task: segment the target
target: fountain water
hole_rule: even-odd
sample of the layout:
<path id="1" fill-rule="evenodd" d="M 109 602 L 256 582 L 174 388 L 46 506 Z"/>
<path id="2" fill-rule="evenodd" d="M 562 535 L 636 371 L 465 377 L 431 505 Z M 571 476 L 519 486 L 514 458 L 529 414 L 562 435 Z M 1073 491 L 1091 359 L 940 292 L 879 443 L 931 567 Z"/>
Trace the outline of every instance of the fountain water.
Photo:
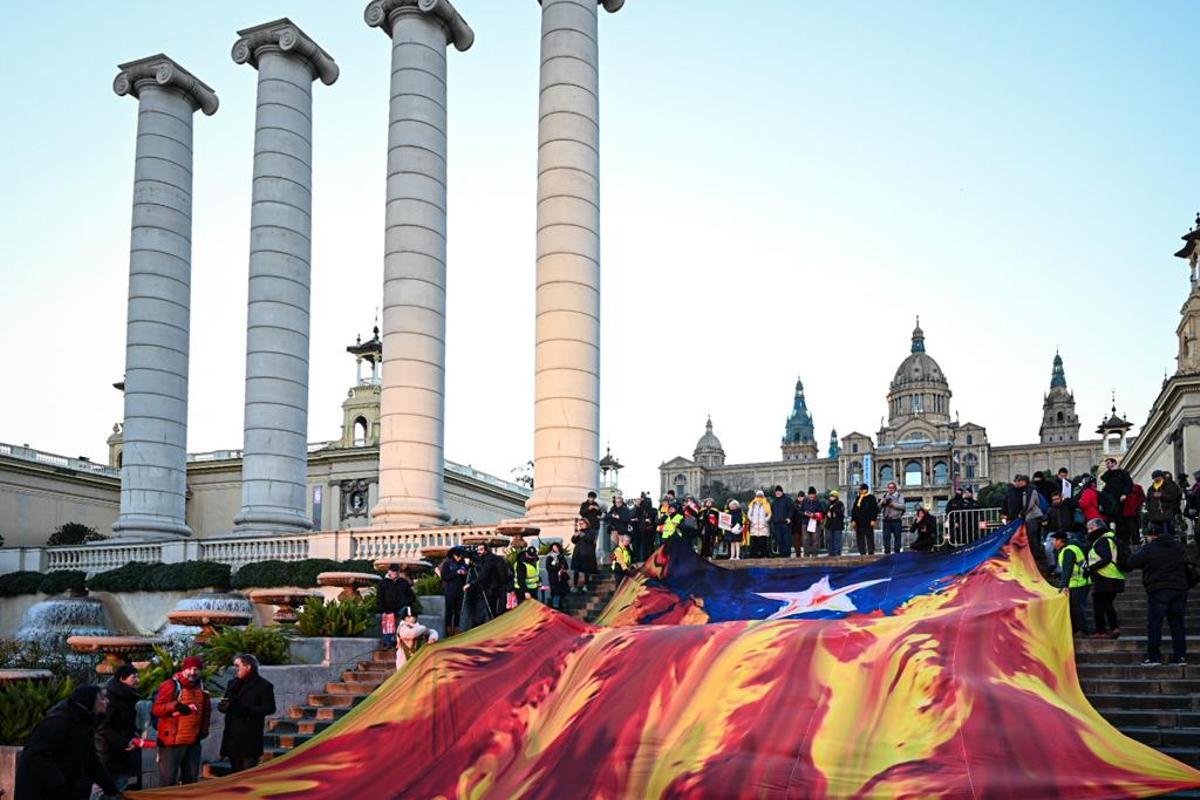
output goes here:
<path id="1" fill-rule="evenodd" d="M 27 610 L 15 638 L 40 645 L 44 650 L 66 652 L 65 640 L 72 635 L 104 635 L 113 633 L 107 612 L 99 599 L 88 597 L 64 597 L 50 597 L 34 605 Z"/>
<path id="2" fill-rule="evenodd" d="M 173 611 L 221 611 L 245 614 L 249 615 L 252 620 L 256 618 L 253 604 L 244 595 L 229 593 L 206 593 L 182 599 L 175 606 Z M 172 652 L 183 652 L 190 648 L 197 636 L 201 632 L 201 628 L 196 626 L 179 625 L 167 623 L 160 631 L 160 635 L 170 640 Z"/>

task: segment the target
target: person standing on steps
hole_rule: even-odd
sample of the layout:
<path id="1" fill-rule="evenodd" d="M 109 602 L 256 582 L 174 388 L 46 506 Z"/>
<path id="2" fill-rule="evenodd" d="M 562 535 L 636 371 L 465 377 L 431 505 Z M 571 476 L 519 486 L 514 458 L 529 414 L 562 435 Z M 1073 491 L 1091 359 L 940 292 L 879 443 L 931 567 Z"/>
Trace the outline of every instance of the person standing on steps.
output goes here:
<path id="1" fill-rule="evenodd" d="M 104 712 L 97 716 L 95 743 L 97 753 L 104 766 L 111 776 L 118 791 L 123 791 L 140 771 L 140 741 L 137 737 L 137 702 L 142 699 L 138 691 L 139 678 L 137 669 L 127 663 L 116 668 L 114 675 L 105 684 L 103 690 L 107 698 L 107 706 Z M 98 800 L 109 800 L 110 794 L 93 795 Z"/>
<path id="2" fill-rule="evenodd" d="M 856 546 L 859 555 L 874 555 L 875 551 L 874 540 L 874 526 L 879 513 L 878 501 L 870 491 L 868 484 L 862 483 L 859 488 L 859 492 L 851 511 L 851 521 L 854 526 L 856 537 Z"/>
<path id="3" fill-rule="evenodd" d="M 758 490 L 749 505 L 747 513 L 749 521 L 749 532 L 748 537 L 750 549 L 750 558 L 766 558 L 769 554 L 769 531 L 772 512 L 771 507 L 762 490 Z"/>
<path id="4" fill-rule="evenodd" d="M 905 511 L 905 499 L 895 482 L 888 482 L 881 506 L 883 541 L 884 554 L 899 553 L 901 550 L 901 542 L 903 530 L 903 519 Z"/>
<path id="5" fill-rule="evenodd" d="M 458 546 L 451 548 L 447 556 L 435 571 L 441 580 L 445 601 L 444 622 L 446 637 L 454 636 L 459 630 L 461 621 L 461 613 L 464 600 L 464 589 L 467 579 L 468 567 L 464 560 L 463 550 Z"/>
<path id="6" fill-rule="evenodd" d="M 795 504 L 791 497 L 787 497 L 781 485 L 775 485 L 773 492 L 773 498 L 770 502 L 770 521 L 772 542 L 776 550 L 775 555 L 781 558 L 789 558 L 792 554 L 791 524 L 795 508 Z"/>
<path id="7" fill-rule="evenodd" d="M 1090 635 L 1086 612 L 1086 605 L 1091 586 L 1090 581 L 1086 576 L 1084 551 L 1078 542 L 1071 542 L 1067 533 L 1062 530 L 1055 530 L 1050 537 L 1054 549 L 1063 592 L 1068 594 L 1070 606 L 1070 614 L 1073 636 L 1077 638 Z"/>
<path id="8" fill-rule="evenodd" d="M 596 545 L 599 534 L 598 528 L 591 525 L 587 518 L 582 518 L 577 521 L 577 531 L 572 537 L 573 548 L 571 560 L 571 568 L 574 574 L 575 585 L 574 592 L 583 592 L 589 589 L 599 571 L 596 552 Z"/>
<path id="9" fill-rule="evenodd" d="M 234 660 L 235 676 L 226 688 L 225 696 L 218 705 L 218 710 L 225 714 L 225 726 L 219 754 L 229 759 L 232 772 L 238 772 L 257 766 L 263 752 L 263 734 L 266 717 L 276 712 L 276 706 L 273 685 L 259 674 L 259 665 L 255 656 L 248 654 L 240 654 Z M 396 613 L 403 613 L 403 608 Z"/>
<path id="10" fill-rule="evenodd" d="M 588 491 L 586 500 L 581 503 L 579 512 L 579 516 L 587 521 L 589 529 L 599 531 L 600 527 L 600 523 L 603 512 L 602 508 L 598 502 L 596 491 Z"/>
<path id="11" fill-rule="evenodd" d="M 403 610 L 401 622 L 397 625 L 396 670 L 400 669 L 426 644 L 431 644 L 437 642 L 439 638 L 437 631 L 420 624 L 417 615 L 411 607 Z"/>
<path id="12" fill-rule="evenodd" d="M 610 567 L 616 578 L 616 584 L 619 588 L 627 576 L 632 573 L 633 565 L 633 556 L 630 547 L 630 540 L 628 534 L 622 534 L 619 538 L 619 543 L 613 552 Z"/>
<path id="13" fill-rule="evenodd" d="M 161 683 L 156 692 L 150 713 L 157 719 L 157 751 L 160 787 L 194 783 L 199 779 L 202 741 L 208 736 L 211 712 L 210 699 L 202 684 L 203 661 L 197 656 L 188 656 L 183 660 L 179 671 Z"/>
<path id="14" fill-rule="evenodd" d="M 829 492 L 830 500 L 825 512 L 826 543 L 829 556 L 839 558 L 842 554 L 846 511 L 844 503 L 840 499 L 840 494 L 836 489 Z"/>
<path id="15" fill-rule="evenodd" d="M 1164 616 L 1170 628 L 1172 643 L 1171 664 L 1187 665 L 1185 619 L 1185 612 L 1189 588 L 1186 555 L 1183 547 L 1171 533 L 1151 527 L 1146 534 L 1146 543 L 1128 558 L 1129 570 L 1140 569 L 1147 598 L 1147 653 L 1143 665 L 1157 665 L 1162 663 L 1161 645 Z"/>
<path id="16" fill-rule="evenodd" d="M 745 531 L 749 525 L 739 502 L 735 499 L 731 499 L 727 506 L 727 512 L 730 517 L 730 528 L 724 532 L 723 539 L 729 549 L 729 560 L 741 560 L 741 548 Z"/>
<path id="17" fill-rule="evenodd" d="M 613 498 L 613 504 L 604 515 L 609 541 L 616 545 L 621 535 L 631 535 L 634 523 L 631 508 L 625 504 L 622 494 L 615 494 Z"/>
<path id="18" fill-rule="evenodd" d="M 1096 632 L 1091 637 L 1117 639 L 1120 633 L 1119 622 L 1115 608 L 1116 595 L 1124 591 L 1125 577 L 1117 562 L 1119 549 L 1115 535 L 1102 520 L 1092 520 L 1087 523 L 1088 548 L 1086 573 L 1091 583 Z"/>
<path id="19" fill-rule="evenodd" d="M 514 587 L 518 604 L 528 600 L 536 599 L 540 582 L 539 559 L 536 547 L 530 546 L 520 554 L 514 567 Z"/>
<path id="20" fill-rule="evenodd" d="M 805 557 L 814 558 L 818 555 L 821 524 L 825 515 L 825 507 L 819 498 L 815 487 L 810 486 L 796 513 L 798 518 L 802 521 L 802 547 L 798 552 Z"/>
<path id="21" fill-rule="evenodd" d="M 562 550 L 561 542 L 555 541 L 551 544 L 545 560 L 545 567 L 550 588 L 550 606 L 558 610 L 563 610 L 563 598 L 569 593 L 570 583 L 569 562 Z"/>
<path id="22" fill-rule="evenodd" d="M 705 498 L 700 510 L 700 520 L 701 556 L 710 560 L 714 557 L 721 534 L 719 523 L 720 519 L 720 510 L 716 507 L 712 498 Z"/>
<path id="23" fill-rule="evenodd" d="M 406 607 L 412 605 L 415 600 L 415 594 L 409 582 L 401 572 L 398 564 L 390 564 L 376 592 L 376 605 L 379 614 L 383 648 L 390 649 L 395 646 L 395 627 L 398 621 L 398 614 Z"/>

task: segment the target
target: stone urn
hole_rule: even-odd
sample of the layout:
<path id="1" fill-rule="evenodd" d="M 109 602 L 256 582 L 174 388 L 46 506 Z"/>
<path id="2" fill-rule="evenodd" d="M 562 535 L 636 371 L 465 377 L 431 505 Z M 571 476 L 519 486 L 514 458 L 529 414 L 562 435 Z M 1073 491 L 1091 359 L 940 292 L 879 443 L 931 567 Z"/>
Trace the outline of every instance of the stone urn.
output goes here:
<path id="1" fill-rule="evenodd" d="M 213 609 L 196 609 L 192 610 L 175 610 L 166 615 L 169 622 L 176 625 L 199 627 L 200 631 L 196 636 L 195 641 L 199 644 L 205 644 L 212 636 L 216 635 L 218 627 L 234 626 L 239 627 L 248 625 L 251 620 L 251 615 L 246 613 Z"/>
<path id="2" fill-rule="evenodd" d="M 317 575 L 317 583 L 322 586 L 338 587 L 342 589 L 338 599 L 350 599 L 358 596 L 360 589 L 377 585 L 383 579 L 379 575 L 368 573 L 344 572 L 324 572 Z"/>
<path id="3" fill-rule="evenodd" d="M 440 564 L 449 554 L 451 547 L 440 545 L 431 545 L 420 548 L 420 553 L 421 559 L 436 565 Z"/>
<path id="4" fill-rule="evenodd" d="M 150 654 L 155 646 L 165 646 L 167 642 L 166 638 L 116 635 L 78 635 L 67 638 L 67 645 L 76 652 L 82 654 L 99 654 L 104 657 L 95 668 L 98 675 L 112 675 L 120 665 L 135 663 L 133 657 L 142 654 Z"/>
<path id="5" fill-rule="evenodd" d="M 522 550 L 527 547 L 526 537 L 535 537 L 539 534 L 541 529 L 536 526 L 527 525 L 522 523 L 508 523 L 495 526 L 495 533 L 500 537 L 506 537 L 511 548 L 515 550 Z"/>
<path id="6" fill-rule="evenodd" d="M 251 601 L 257 605 L 274 606 L 273 621 L 277 624 L 286 624 L 295 623 L 297 619 L 296 610 L 307 602 L 311 598 L 323 598 L 319 592 L 296 589 L 259 589 L 249 592 L 248 596 Z"/>
<path id="7" fill-rule="evenodd" d="M 421 575 L 433 571 L 433 565 L 428 561 L 420 559 L 390 557 L 377 559 L 373 566 L 379 573 L 385 573 L 392 564 L 399 566 L 400 570 L 411 582 Z"/>

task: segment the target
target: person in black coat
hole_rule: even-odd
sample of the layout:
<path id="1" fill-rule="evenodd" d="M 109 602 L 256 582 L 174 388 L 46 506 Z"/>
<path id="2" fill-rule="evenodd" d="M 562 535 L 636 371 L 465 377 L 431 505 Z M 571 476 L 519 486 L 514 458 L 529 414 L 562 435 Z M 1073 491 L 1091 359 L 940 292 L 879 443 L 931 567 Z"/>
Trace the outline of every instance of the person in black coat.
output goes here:
<path id="1" fill-rule="evenodd" d="M 604 516 L 610 540 L 615 543 L 621 535 L 632 535 L 633 517 L 630 507 L 626 505 L 622 496 L 618 494 L 613 496 L 613 504 Z"/>
<path id="2" fill-rule="evenodd" d="M 931 552 L 937 544 L 937 527 L 936 518 L 923 507 L 918 507 L 911 529 L 913 539 L 910 545 L 911 550 L 919 552 Z"/>
<path id="3" fill-rule="evenodd" d="M 1185 548 L 1171 535 L 1153 528 L 1146 533 L 1146 543 L 1128 558 L 1128 570 L 1141 569 L 1143 584 L 1147 593 L 1147 626 L 1148 634 L 1146 664 L 1162 664 L 1161 647 L 1163 619 L 1165 615 L 1171 632 L 1173 653 L 1171 663 L 1186 664 L 1185 610 L 1188 591 Z"/>
<path id="4" fill-rule="evenodd" d="M 551 543 L 550 548 L 545 560 L 545 567 L 549 582 L 550 590 L 550 604 L 552 608 L 562 610 L 563 598 L 570 592 L 570 583 L 569 562 L 560 542 L 556 541 Z"/>
<path id="5" fill-rule="evenodd" d="M 106 713 L 108 700 L 99 686 L 84 686 L 75 690 L 69 698 L 54 705 L 30 733 L 18 758 L 13 800 L 70 800 L 87 795 L 94 781 L 109 796 L 124 797 L 99 758 L 95 744 L 96 718 Z"/>
<path id="6" fill-rule="evenodd" d="M 579 516 L 587 521 L 588 528 L 599 531 L 602 513 L 602 509 L 597 500 L 597 493 L 590 490 L 587 494 L 587 499 L 580 504 Z"/>
<path id="7" fill-rule="evenodd" d="M 95 748 L 102 763 L 112 777 L 117 789 L 123 791 L 137 774 L 140 752 L 134 740 L 137 735 L 137 704 L 141 697 L 137 690 L 138 684 L 138 672 L 134 667 L 125 664 L 118 667 L 103 689 L 108 704 L 104 713 L 98 716 L 95 734 Z"/>
<path id="8" fill-rule="evenodd" d="M 229 683 L 224 697 L 217 708 L 226 715 L 225 726 L 220 750 L 220 754 L 228 758 L 234 773 L 256 766 L 263 752 L 263 733 L 266 717 L 274 713 L 276 709 L 273 685 L 259 674 L 257 658 L 248 654 L 240 654 L 234 660 L 235 678 Z"/>
<path id="9" fill-rule="evenodd" d="M 450 550 L 449 554 L 435 570 L 441 581 L 445 600 L 444 627 L 447 637 L 455 635 L 460 629 L 461 616 L 464 594 L 464 587 L 467 581 L 468 567 L 464 560 L 464 553 L 461 548 L 455 547 Z"/>
<path id="10" fill-rule="evenodd" d="M 377 610 L 381 617 L 381 628 L 391 630 L 382 634 L 382 646 L 386 649 L 395 649 L 395 626 L 400 621 L 399 614 L 404 608 L 414 605 L 415 593 L 410 583 L 400 571 L 398 564 L 390 564 L 376 591 L 376 600 Z M 384 615 L 391 615 L 390 623 L 385 623 Z"/>
<path id="11" fill-rule="evenodd" d="M 870 493 L 868 484 L 862 483 L 859 488 L 859 493 L 850 509 L 850 518 L 855 530 L 857 551 L 861 555 L 875 553 L 873 531 L 875 522 L 879 514 L 879 507 L 878 502 L 874 495 Z"/>

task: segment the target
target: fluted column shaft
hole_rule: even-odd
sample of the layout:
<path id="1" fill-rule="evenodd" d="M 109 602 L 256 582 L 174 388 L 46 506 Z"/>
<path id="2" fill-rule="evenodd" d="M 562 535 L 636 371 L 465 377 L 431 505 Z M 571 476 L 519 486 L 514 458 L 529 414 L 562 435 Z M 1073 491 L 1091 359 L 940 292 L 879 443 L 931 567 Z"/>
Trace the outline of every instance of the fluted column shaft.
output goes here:
<path id="1" fill-rule="evenodd" d="M 392 47 L 387 173 L 382 335 L 383 351 L 380 426 L 379 499 L 372 512 L 372 525 L 389 527 L 442 523 L 449 518 L 444 498 L 443 473 L 446 304 L 447 126 L 446 46 L 452 41 L 461 51 L 470 46 L 473 34 L 446 0 L 383 0 L 369 4 L 365 14 L 367 23 L 390 32 Z"/>
<path id="2" fill-rule="evenodd" d="M 163 55 L 123 64 L 113 86 L 118 95 L 133 94 L 139 100 L 132 213 L 126 347 L 120 513 L 112 529 L 124 539 L 149 539 L 191 534 L 186 522 L 186 451 L 190 313 L 193 113 L 200 107 L 209 115 L 217 109 L 217 99 L 210 89 Z"/>
<path id="3" fill-rule="evenodd" d="M 530 521 L 546 523 L 574 519 L 587 492 L 597 487 L 599 447 L 600 297 L 598 55 L 597 0 L 542 0 L 537 200 L 534 449 L 534 490 L 527 503 Z M 612 0 L 604 5 L 614 12 L 621 4 Z"/>
<path id="4" fill-rule="evenodd" d="M 337 79 L 337 67 L 296 27 L 286 19 L 242 31 L 233 51 L 234 62 L 252 64 L 258 70 L 250 235 L 242 505 L 234 520 L 235 532 L 248 534 L 301 532 L 313 527 L 307 513 L 307 451 L 311 254 L 312 160 L 312 82 L 320 73 L 317 64 L 324 58 L 326 84 Z"/>

